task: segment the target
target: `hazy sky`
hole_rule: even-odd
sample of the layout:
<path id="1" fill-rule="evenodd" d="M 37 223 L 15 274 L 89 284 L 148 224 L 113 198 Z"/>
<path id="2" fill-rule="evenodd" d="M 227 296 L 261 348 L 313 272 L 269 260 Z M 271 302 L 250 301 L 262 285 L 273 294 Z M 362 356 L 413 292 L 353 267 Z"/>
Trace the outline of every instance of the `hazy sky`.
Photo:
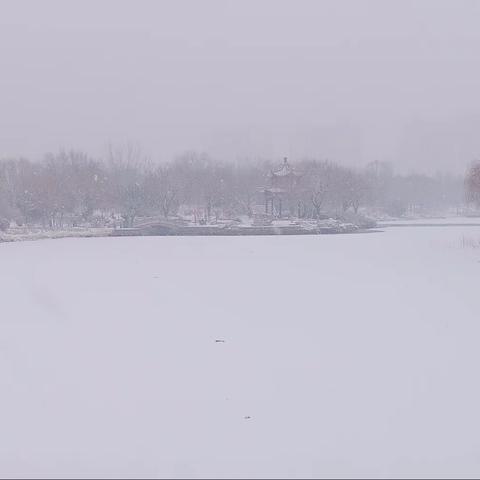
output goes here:
<path id="1" fill-rule="evenodd" d="M 64 148 L 81 148 L 100 156 L 110 142 L 138 142 L 154 159 L 168 159 L 186 150 L 203 150 L 219 158 L 312 156 L 360 165 L 371 160 L 392 160 L 402 169 L 446 169 L 462 171 L 471 160 L 480 158 L 480 1 L 402 0 L 301 1 L 261 0 L 124 1 L 114 0 L 0 0 L 0 157 L 22 154 L 36 159 L 45 152 Z"/>

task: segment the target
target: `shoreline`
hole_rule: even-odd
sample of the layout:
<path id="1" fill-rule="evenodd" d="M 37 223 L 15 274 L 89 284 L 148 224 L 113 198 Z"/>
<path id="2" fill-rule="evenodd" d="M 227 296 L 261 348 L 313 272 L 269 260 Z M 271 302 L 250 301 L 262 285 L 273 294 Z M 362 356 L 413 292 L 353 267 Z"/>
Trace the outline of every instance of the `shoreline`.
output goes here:
<path id="1" fill-rule="evenodd" d="M 279 231 L 279 227 L 268 231 L 258 229 L 250 230 L 245 228 L 235 230 L 218 228 L 208 232 L 200 227 L 192 227 L 192 230 L 165 233 L 145 232 L 138 231 L 137 229 L 120 229 L 107 231 L 97 232 L 91 230 L 83 232 L 55 231 L 36 232 L 30 235 L 26 234 L 16 235 L 8 234 L 0 234 L 0 243 L 13 243 L 26 241 L 51 240 L 69 238 L 102 238 L 143 237 L 151 236 L 164 237 L 185 237 L 189 236 L 202 237 L 244 237 L 267 236 L 294 236 L 315 235 L 319 236 L 326 235 L 345 235 L 371 233 L 381 233 L 382 231 L 377 228 L 363 229 L 359 229 L 347 231 L 322 231 L 294 229 Z"/>
<path id="2" fill-rule="evenodd" d="M 367 228 L 346 229 L 342 231 L 341 229 L 328 227 L 306 228 L 302 229 L 296 226 L 257 226 L 237 227 L 199 226 L 185 226 L 173 228 L 169 226 L 157 225 L 145 227 L 118 229 L 109 228 L 66 230 L 45 230 L 19 233 L 11 232 L 0 232 L 0 243 L 10 243 L 28 241 L 69 238 L 91 238 L 165 236 L 197 236 L 201 237 L 216 236 L 244 236 L 293 236 L 316 235 L 339 235 L 373 233 L 381 233 L 388 228 L 414 227 L 418 228 L 465 227 L 480 227 L 480 222 L 436 222 L 430 223 L 426 222 L 418 223 L 413 220 L 408 222 L 404 221 L 394 222 L 379 222 L 375 227 Z"/>

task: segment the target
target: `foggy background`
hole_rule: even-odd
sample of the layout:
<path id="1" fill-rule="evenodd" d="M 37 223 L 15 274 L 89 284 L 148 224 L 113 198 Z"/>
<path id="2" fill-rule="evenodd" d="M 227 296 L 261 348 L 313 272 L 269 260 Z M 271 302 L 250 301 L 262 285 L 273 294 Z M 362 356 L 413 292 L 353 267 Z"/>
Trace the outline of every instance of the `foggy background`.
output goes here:
<path id="1" fill-rule="evenodd" d="M 467 164 L 480 157 L 480 32 L 480 1 L 418 1 L 281 1 L 275 0 L 127 1 L 105 0 L 85 1 L 0 1 L 0 157 L 24 155 L 34 159 L 61 148 L 81 148 L 96 156 L 104 154 L 109 143 L 137 141 L 154 160 L 165 161 L 187 150 L 205 151 L 219 159 L 290 157 L 296 159 L 305 156 L 325 158 L 352 165 L 361 165 L 374 160 L 392 161 L 400 172 L 446 170 L 463 173 Z"/>

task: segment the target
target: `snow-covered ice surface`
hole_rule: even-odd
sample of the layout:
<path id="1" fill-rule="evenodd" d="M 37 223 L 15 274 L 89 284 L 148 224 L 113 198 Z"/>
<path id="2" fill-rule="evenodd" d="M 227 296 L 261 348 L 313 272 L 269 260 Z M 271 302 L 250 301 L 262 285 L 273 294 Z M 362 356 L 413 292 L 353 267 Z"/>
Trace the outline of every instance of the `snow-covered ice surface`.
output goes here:
<path id="1" fill-rule="evenodd" d="M 438 228 L 404 227 L 364 235 L 249 237 L 137 237 L 47 240 L 0 245 L 0 477 L 476 477 L 480 476 L 480 385 L 478 380 L 480 324 L 479 303 L 480 249 L 462 247 L 461 238 L 480 238 L 480 228 Z"/>

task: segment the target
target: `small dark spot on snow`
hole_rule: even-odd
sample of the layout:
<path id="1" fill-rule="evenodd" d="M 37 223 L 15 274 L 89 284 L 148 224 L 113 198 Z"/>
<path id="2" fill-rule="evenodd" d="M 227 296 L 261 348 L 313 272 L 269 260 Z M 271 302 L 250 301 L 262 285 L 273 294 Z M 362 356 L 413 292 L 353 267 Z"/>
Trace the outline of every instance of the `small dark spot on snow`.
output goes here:
<path id="1" fill-rule="evenodd" d="M 225 340 L 217 339 L 216 338 L 215 343 L 225 343 Z"/>
<path id="2" fill-rule="evenodd" d="M 251 416 L 245 416 L 244 419 L 249 420 L 247 419 L 251 419 Z"/>

